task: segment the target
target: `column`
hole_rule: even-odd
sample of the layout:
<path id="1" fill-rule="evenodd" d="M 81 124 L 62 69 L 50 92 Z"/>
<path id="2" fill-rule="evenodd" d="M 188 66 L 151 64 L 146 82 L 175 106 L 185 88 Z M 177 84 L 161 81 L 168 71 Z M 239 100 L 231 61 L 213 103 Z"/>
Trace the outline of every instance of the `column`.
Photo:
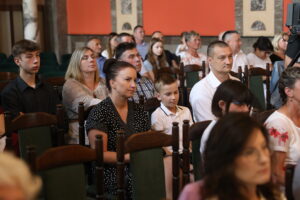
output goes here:
<path id="1" fill-rule="evenodd" d="M 24 27 L 24 39 L 26 39 L 34 41 L 38 43 L 40 42 L 39 33 L 38 21 L 38 17 L 37 0 L 23 0 L 23 9 Z"/>

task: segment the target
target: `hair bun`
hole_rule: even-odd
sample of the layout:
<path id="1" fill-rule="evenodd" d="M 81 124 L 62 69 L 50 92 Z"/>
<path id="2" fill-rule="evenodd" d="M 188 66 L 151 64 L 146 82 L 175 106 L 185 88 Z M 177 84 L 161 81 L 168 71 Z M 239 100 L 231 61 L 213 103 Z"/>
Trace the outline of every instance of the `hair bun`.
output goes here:
<path id="1" fill-rule="evenodd" d="M 111 68 L 111 66 L 115 65 L 117 61 L 116 59 L 107 59 L 104 64 L 103 71 L 105 74 L 109 73 Z"/>

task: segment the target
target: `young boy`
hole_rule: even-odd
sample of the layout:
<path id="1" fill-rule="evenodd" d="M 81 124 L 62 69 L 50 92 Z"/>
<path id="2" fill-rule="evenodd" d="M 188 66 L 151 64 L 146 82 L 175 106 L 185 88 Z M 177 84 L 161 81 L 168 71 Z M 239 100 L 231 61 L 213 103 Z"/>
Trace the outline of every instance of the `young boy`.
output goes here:
<path id="1" fill-rule="evenodd" d="M 56 110 L 56 104 L 60 103 L 57 95 L 52 86 L 42 81 L 37 78 L 37 74 L 40 68 L 40 49 L 38 45 L 34 42 L 27 40 L 21 40 L 14 45 L 12 49 L 12 53 L 14 57 L 14 61 L 19 67 L 19 76 L 14 80 L 9 83 L 4 89 L 1 94 L 2 100 L 2 105 L 5 111 L 10 111 L 14 117 L 15 117 L 22 113 L 39 112 L 45 112 L 54 114 Z"/>
<path id="2" fill-rule="evenodd" d="M 160 106 L 155 110 L 151 116 L 152 129 L 160 131 L 164 131 L 167 134 L 172 134 L 172 122 L 179 122 L 179 152 L 182 152 L 183 147 L 182 146 L 182 128 L 183 120 L 190 120 L 190 126 L 193 122 L 190 110 L 186 107 L 178 106 L 179 95 L 178 84 L 176 79 L 169 75 L 162 75 L 155 83 L 155 88 L 157 92 L 157 97 L 161 102 Z M 164 148 L 166 155 L 164 159 L 165 173 L 166 191 L 167 195 L 167 199 L 171 199 L 172 195 L 172 170 L 171 168 L 172 164 L 171 162 L 172 160 L 170 156 L 172 152 L 172 146 Z"/>

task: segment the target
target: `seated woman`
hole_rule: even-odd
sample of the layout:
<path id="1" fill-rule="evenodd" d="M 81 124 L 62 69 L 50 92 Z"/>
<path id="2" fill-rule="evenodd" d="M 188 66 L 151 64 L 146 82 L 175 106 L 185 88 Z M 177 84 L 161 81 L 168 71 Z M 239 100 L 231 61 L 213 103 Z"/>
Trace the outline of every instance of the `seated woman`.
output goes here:
<path id="1" fill-rule="evenodd" d="M 213 128 L 209 137 L 207 143 L 204 153 L 204 179 L 187 185 L 180 196 L 179 200 L 199 200 L 203 199 L 216 200 L 227 200 L 237 199 L 254 200 L 273 199 L 275 200 L 284 199 L 278 189 L 272 184 L 271 177 L 271 163 L 270 152 L 268 144 L 268 134 L 264 127 L 246 114 L 238 113 L 230 113 L 219 120 Z"/>
<path id="2" fill-rule="evenodd" d="M 250 113 L 251 105 L 253 101 L 253 96 L 250 90 L 243 84 L 239 81 L 233 80 L 226 80 L 220 85 L 218 87 L 213 97 L 212 102 L 212 113 L 218 118 L 220 118 L 226 114 L 230 112 L 241 112 Z M 218 120 L 213 120 L 205 130 L 201 138 L 200 153 L 203 154 L 205 148 L 206 142 L 209 137 L 211 130 L 214 126 Z"/>
<path id="3" fill-rule="evenodd" d="M 69 131 L 67 140 L 69 144 L 79 144 L 79 137 L 78 133 L 79 127 L 77 119 L 78 119 L 78 108 L 79 102 L 83 102 L 85 109 L 93 105 L 98 104 L 102 100 L 107 97 L 108 92 L 106 86 L 100 81 L 97 64 L 96 63 L 96 58 L 93 51 L 90 48 L 84 47 L 75 50 L 72 55 L 65 77 L 66 81 L 63 87 L 62 93 L 63 99 L 63 103 L 66 109 L 68 117 L 71 121 L 69 124 Z"/>
<path id="4" fill-rule="evenodd" d="M 91 146 L 93 148 L 95 148 L 94 144 L 96 135 L 103 135 L 103 141 L 104 159 L 106 163 L 112 163 L 106 165 L 104 169 L 104 180 L 105 192 L 112 195 L 116 195 L 117 190 L 116 177 L 116 165 L 112 165 L 116 163 L 116 143 L 117 131 L 123 129 L 126 134 L 131 134 L 150 130 L 150 120 L 147 114 L 140 105 L 133 103 L 135 102 L 128 101 L 128 98 L 132 97 L 136 89 L 136 85 L 137 73 L 135 67 L 126 62 L 110 59 L 105 62 L 104 69 L 106 76 L 106 85 L 109 91 L 109 97 L 108 97 L 100 103 L 93 109 L 88 117 L 86 124 L 86 128 Z M 126 190 L 128 199 L 132 199 L 132 191 L 131 178 L 128 166 L 125 169 L 127 184 Z M 125 161 L 129 161 L 129 155 L 125 154 Z"/>
<path id="5" fill-rule="evenodd" d="M 292 67 L 287 69 L 283 71 L 279 80 L 279 92 L 281 96 L 283 104 L 279 109 L 269 116 L 265 123 L 270 135 L 271 147 L 274 152 L 272 155 L 273 160 L 272 165 L 273 175 L 274 181 L 280 184 L 285 184 L 285 170 L 284 170 L 287 165 L 296 165 L 300 157 L 300 103 L 299 105 L 300 99 L 299 93 L 300 89 L 300 68 L 296 67 Z"/>
<path id="6" fill-rule="evenodd" d="M 188 49 L 180 54 L 181 62 L 183 62 L 184 65 L 188 65 L 193 64 L 202 65 L 202 61 L 208 62 L 207 61 L 207 56 L 203 54 L 198 52 L 198 51 L 201 47 L 201 39 L 200 34 L 194 31 L 189 31 L 191 32 L 187 32 L 185 36 L 185 41 Z"/>
<path id="7" fill-rule="evenodd" d="M 150 42 L 149 48 L 148 50 L 147 59 L 144 61 L 143 66 L 141 73 L 141 75 L 145 76 L 149 78 L 154 82 L 157 78 L 158 74 L 158 70 L 161 68 L 168 67 L 168 64 L 165 53 L 164 52 L 163 41 L 157 38 L 152 38 Z"/>
<path id="8" fill-rule="evenodd" d="M 112 58 L 115 56 L 115 52 L 114 52 L 117 45 L 118 45 L 118 41 L 117 40 L 118 34 L 114 32 L 111 32 L 109 35 L 107 46 L 107 49 L 102 52 L 101 55 L 107 59 Z"/>
<path id="9" fill-rule="evenodd" d="M 270 55 L 273 51 L 273 46 L 271 42 L 267 37 L 261 37 L 263 36 L 259 37 L 255 43 L 253 44 L 254 52 L 247 54 L 248 63 L 254 67 L 259 67 L 265 69 L 266 69 L 266 65 L 267 63 L 271 64 Z"/>
<path id="10" fill-rule="evenodd" d="M 270 55 L 270 58 L 273 65 L 277 61 L 283 61 L 285 58 L 285 50 L 286 52 L 289 37 L 288 33 L 284 32 L 275 35 L 272 41 L 272 44 L 274 48 L 274 50 L 273 54 Z"/>

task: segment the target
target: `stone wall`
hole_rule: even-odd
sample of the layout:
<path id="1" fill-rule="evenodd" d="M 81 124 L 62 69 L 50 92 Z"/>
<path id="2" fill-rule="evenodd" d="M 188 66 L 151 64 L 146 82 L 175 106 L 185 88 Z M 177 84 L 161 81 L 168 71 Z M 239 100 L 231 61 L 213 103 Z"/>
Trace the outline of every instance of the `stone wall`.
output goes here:
<path id="1" fill-rule="evenodd" d="M 83 46 L 88 38 L 94 36 L 101 38 L 105 48 L 107 41 L 108 36 L 104 35 L 67 35 L 66 12 L 64 12 L 66 8 L 66 0 L 50 0 L 45 3 L 51 6 L 51 11 L 48 16 L 52 16 L 51 17 L 50 21 L 52 25 L 51 48 L 59 55 L 66 53 L 70 53 L 77 47 Z M 243 3 L 246 0 L 235 0 L 235 6 L 236 4 L 235 13 L 236 13 L 235 18 L 235 27 L 243 36 L 243 13 L 241 12 L 243 9 Z M 282 0 L 274 0 L 275 6 L 275 23 L 274 32 L 277 33 L 281 32 L 282 28 Z M 165 48 L 170 50 L 170 51 L 174 52 L 176 48 L 180 41 L 179 36 L 165 36 Z M 242 43 L 243 41 L 242 50 L 246 53 L 252 52 L 252 44 L 256 41 L 257 37 L 242 37 Z M 116 31 L 116 0 L 111 0 L 112 27 L 112 31 Z M 212 41 L 217 39 L 217 37 L 202 37 L 202 47 L 200 51 L 206 53 L 206 49 L 208 44 Z M 137 0 L 138 14 L 138 23 L 141 24 L 143 15 L 142 10 L 142 4 L 143 0 Z M 146 36 L 146 41 L 150 40 L 150 36 Z M 294 0 L 294 2 L 300 2 L 300 0 Z M 146 33 L 147 31 L 147 27 L 145 27 Z M 56 5 L 60 4 L 60 6 Z"/>

